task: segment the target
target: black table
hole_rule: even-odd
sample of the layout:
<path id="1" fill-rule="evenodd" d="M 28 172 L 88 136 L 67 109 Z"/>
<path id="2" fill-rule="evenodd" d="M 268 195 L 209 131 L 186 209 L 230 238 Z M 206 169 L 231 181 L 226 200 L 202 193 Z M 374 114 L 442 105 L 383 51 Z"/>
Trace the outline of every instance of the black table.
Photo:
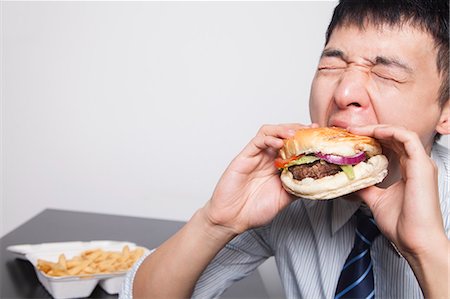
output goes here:
<path id="1" fill-rule="evenodd" d="M 39 282 L 32 266 L 29 262 L 15 258 L 13 254 L 5 250 L 8 246 L 18 244 L 34 244 L 48 242 L 106 240 L 129 241 L 148 248 L 155 248 L 167 239 L 183 226 L 183 222 L 119 216 L 91 213 L 47 209 L 0 239 L 0 260 L 1 264 L 0 277 L 0 298 L 51 298 L 44 288 Z M 236 283 L 225 292 L 221 298 L 269 298 L 259 273 L 255 270 L 255 273 Z M 97 286 L 90 298 L 117 298 L 117 295 L 109 295 Z"/>

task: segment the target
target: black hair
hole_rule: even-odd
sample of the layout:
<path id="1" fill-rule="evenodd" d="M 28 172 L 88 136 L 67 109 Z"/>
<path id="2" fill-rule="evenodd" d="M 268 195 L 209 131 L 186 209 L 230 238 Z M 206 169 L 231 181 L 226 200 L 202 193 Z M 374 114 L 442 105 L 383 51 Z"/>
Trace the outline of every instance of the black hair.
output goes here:
<path id="1" fill-rule="evenodd" d="M 381 26 L 385 25 L 394 26 L 401 26 L 405 24 L 418 28 L 429 34 L 433 38 L 437 52 L 437 68 L 442 78 L 438 99 L 441 107 L 448 101 L 449 97 L 449 0 L 341 0 L 335 9 L 326 33 L 326 45 L 332 33 L 335 28 L 341 26 L 357 26 L 362 29 L 368 24 L 376 26 Z"/>

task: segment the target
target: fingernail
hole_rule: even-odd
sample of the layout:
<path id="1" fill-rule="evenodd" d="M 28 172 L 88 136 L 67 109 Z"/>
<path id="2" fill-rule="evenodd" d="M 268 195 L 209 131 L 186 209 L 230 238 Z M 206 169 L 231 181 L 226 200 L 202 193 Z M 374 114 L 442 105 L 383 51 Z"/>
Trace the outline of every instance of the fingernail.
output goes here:
<path id="1" fill-rule="evenodd" d="M 293 136 L 295 135 L 296 131 L 296 130 L 291 129 L 289 130 L 288 131 L 288 135 Z"/>

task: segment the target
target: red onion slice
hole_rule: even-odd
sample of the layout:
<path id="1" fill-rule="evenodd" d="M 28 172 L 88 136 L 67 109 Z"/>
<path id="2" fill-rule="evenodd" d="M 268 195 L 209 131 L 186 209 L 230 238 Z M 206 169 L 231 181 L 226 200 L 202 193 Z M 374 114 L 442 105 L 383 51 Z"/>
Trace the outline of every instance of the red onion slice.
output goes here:
<path id="1" fill-rule="evenodd" d="M 365 155 L 364 151 L 353 156 L 346 157 L 342 156 L 327 154 L 318 153 L 315 155 L 321 159 L 333 164 L 342 165 L 354 165 L 359 163 L 365 160 L 366 158 L 366 153 Z"/>

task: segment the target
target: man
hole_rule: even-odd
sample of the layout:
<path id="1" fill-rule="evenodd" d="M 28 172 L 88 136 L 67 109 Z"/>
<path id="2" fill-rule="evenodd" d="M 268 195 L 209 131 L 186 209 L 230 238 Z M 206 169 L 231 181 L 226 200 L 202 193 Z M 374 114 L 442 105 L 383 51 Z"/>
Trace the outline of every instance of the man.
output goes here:
<path id="1" fill-rule="evenodd" d="M 335 10 L 327 34 L 326 42 L 311 89 L 310 106 L 311 126 L 335 126 L 347 128 L 353 133 L 370 136 L 379 140 L 389 158 L 389 175 L 382 185 L 370 187 L 350 195 L 330 201 L 311 201 L 292 198 L 283 190 L 273 161 L 283 144 L 282 139 L 290 137 L 301 124 L 265 125 L 228 167 L 221 178 L 211 198 L 180 231 L 151 254 L 129 275 L 122 297 L 159 298 L 216 297 L 234 281 L 247 275 L 271 255 L 275 256 L 287 298 L 342 298 L 350 295 L 356 282 L 338 293 L 337 286 L 347 257 L 351 251 L 355 237 L 355 212 L 365 206 L 369 208 L 382 235 L 376 238 L 371 245 L 370 271 L 373 265 L 374 282 L 366 297 L 393 298 L 450 298 L 449 254 L 450 208 L 448 151 L 435 143 L 436 136 L 450 133 L 450 109 L 448 87 L 448 2 L 443 0 L 427 1 L 356 1 L 342 0 Z"/>

